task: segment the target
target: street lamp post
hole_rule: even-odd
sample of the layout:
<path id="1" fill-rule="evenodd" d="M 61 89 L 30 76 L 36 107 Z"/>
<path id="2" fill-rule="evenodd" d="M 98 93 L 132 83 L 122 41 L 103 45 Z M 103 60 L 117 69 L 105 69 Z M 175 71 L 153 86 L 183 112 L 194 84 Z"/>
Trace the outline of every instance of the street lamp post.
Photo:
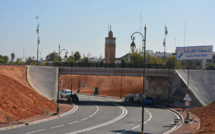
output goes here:
<path id="1" fill-rule="evenodd" d="M 168 30 L 166 26 L 165 27 L 165 36 L 163 41 L 164 51 L 164 67 L 166 65 L 166 61 L 165 57 L 167 56 L 165 56 L 166 50 L 166 35 L 168 34 Z"/>
<path id="2" fill-rule="evenodd" d="M 144 100 L 145 96 L 144 95 L 145 91 L 144 93 L 145 82 L 144 77 L 145 79 L 145 56 L 146 42 L 146 25 L 144 28 L 144 37 L 143 34 L 140 32 L 136 32 L 131 35 L 132 43 L 131 42 L 131 47 L 132 53 L 135 49 L 135 42 L 134 44 L 135 37 L 132 36 L 137 33 L 138 33 L 142 36 L 143 40 L 142 40 L 144 44 L 144 48 L 143 46 L 144 52 L 143 50 L 144 54 L 143 69 L 143 89 L 142 93 L 143 91 L 142 102 L 142 121 L 141 134 L 144 134 L 144 108 L 145 102 Z"/>
<path id="3" fill-rule="evenodd" d="M 36 31 L 38 36 L 37 45 L 37 67 L 38 65 L 38 59 L 39 47 L 40 42 L 39 35 L 39 25 L 38 23 L 37 30 Z"/>
<path id="4" fill-rule="evenodd" d="M 59 56 L 60 56 L 62 51 L 65 50 L 66 52 L 65 51 L 65 56 L 63 57 L 67 58 L 68 51 L 65 49 L 61 49 L 60 51 L 60 43 L 59 46 Z"/>
<path id="5" fill-rule="evenodd" d="M 57 114 L 59 114 L 59 84 L 58 86 L 57 99 Z M 65 49 L 60 50 L 60 44 L 59 46 L 59 57 L 61 52 L 61 51 L 65 50 L 66 51 L 65 56 L 66 59 L 67 57 L 67 53 L 69 52 Z M 58 82 L 59 80 L 59 75 L 60 71 L 59 73 L 60 70 L 58 66 Z"/>

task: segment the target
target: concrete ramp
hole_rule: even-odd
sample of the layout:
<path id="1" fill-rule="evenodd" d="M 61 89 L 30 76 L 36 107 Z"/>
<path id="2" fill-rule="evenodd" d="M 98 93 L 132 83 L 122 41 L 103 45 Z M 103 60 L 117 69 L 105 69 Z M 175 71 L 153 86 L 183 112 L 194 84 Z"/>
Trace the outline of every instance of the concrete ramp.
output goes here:
<path id="1" fill-rule="evenodd" d="M 27 74 L 27 79 L 30 85 L 39 93 L 45 97 L 51 100 L 55 99 L 56 101 L 58 86 L 58 69 L 57 67 L 53 67 L 37 66 L 26 66 Z"/>
<path id="2" fill-rule="evenodd" d="M 197 99 L 203 106 L 205 106 L 215 101 L 215 71 L 207 70 L 190 70 L 189 75 L 189 86 L 192 93 L 195 98 L 192 99 L 195 100 Z M 187 87 L 188 85 L 188 70 L 177 70 L 175 71 L 179 74 L 178 75 L 186 85 Z M 191 103 L 192 105 L 192 102 Z"/>

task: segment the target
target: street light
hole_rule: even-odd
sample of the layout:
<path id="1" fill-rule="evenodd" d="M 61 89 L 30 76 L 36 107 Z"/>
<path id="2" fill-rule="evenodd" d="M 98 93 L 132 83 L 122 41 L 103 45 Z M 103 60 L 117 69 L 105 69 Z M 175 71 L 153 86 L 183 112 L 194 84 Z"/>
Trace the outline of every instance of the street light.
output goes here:
<path id="1" fill-rule="evenodd" d="M 144 104 L 145 106 L 144 97 L 145 97 L 144 94 L 145 80 L 144 82 L 145 74 L 145 56 L 146 42 L 146 26 L 145 24 L 144 31 L 144 37 L 143 34 L 140 32 L 136 32 L 131 35 L 132 42 L 131 45 L 131 49 L 132 53 L 135 49 L 135 47 L 136 47 L 134 42 L 135 38 L 135 37 L 132 36 L 137 33 L 138 33 L 142 36 L 143 40 L 142 40 L 144 44 L 144 48 L 143 46 L 144 52 L 143 50 L 144 54 L 143 69 L 143 89 L 142 93 L 143 91 L 142 102 L 142 123 L 141 134 L 144 134 Z"/>
<path id="2" fill-rule="evenodd" d="M 59 85 L 58 87 L 57 100 L 57 114 L 59 114 Z M 61 53 L 63 50 L 64 50 L 66 51 L 65 56 L 65 60 L 67 57 L 67 53 L 69 52 L 65 49 L 64 49 L 60 50 L 60 43 L 59 46 L 59 58 Z M 59 73 L 60 69 L 58 68 L 58 75 L 60 72 Z M 59 80 L 59 75 L 58 77 L 58 82 Z"/>
<path id="3" fill-rule="evenodd" d="M 165 36 L 163 41 L 164 51 L 164 67 L 166 63 L 165 57 L 166 49 L 166 35 L 168 34 L 168 30 L 166 26 L 165 27 Z"/>
<path id="4" fill-rule="evenodd" d="M 38 23 L 37 30 L 36 31 L 38 36 L 37 45 L 37 67 L 38 65 L 38 58 L 39 46 L 40 42 L 39 35 L 39 25 Z M 38 17 L 37 15 L 36 19 L 40 18 Z"/>
<path id="5" fill-rule="evenodd" d="M 66 51 L 65 54 L 64 58 L 67 59 L 67 57 L 68 51 L 65 49 L 61 49 L 60 51 L 60 43 L 59 46 L 59 58 L 60 56 L 62 51 L 65 50 Z"/>

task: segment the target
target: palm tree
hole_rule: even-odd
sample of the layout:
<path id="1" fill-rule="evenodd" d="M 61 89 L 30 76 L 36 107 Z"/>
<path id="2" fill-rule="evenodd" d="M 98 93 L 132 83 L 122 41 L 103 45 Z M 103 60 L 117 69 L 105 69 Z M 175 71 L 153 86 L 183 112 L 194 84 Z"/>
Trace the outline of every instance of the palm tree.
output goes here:
<path id="1" fill-rule="evenodd" d="M 11 60 L 13 61 L 15 57 L 14 51 L 11 55 Z"/>
<path id="2" fill-rule="evenodd" d="M 80 53 L 77 51 L 76 51 L 74 55 L 74 59 L 75 61 L 79 61 L 81 57 Z"/>

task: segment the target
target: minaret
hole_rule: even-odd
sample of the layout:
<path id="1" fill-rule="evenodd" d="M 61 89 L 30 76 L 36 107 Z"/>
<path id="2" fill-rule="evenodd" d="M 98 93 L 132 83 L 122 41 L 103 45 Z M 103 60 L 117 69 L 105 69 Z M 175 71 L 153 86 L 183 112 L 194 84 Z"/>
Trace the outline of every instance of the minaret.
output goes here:
<path id="1" fill-rule="evenodd" d="M 115 42 L 116 38 L 114 36 L 113 38 L 113 33 L 111 29 L 111 27 L 108 34 L 108 37 L 105 38 L 105 63 L 109 64 L 110 63 L 115 63 L 115 52 L 116 48 L 115 50 L 116 46 Z"/>

